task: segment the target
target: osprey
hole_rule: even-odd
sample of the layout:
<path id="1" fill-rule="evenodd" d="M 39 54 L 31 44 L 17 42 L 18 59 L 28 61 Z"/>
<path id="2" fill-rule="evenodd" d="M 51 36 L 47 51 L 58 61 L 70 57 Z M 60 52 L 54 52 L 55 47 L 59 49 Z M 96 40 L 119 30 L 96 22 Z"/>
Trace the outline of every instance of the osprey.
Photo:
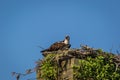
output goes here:
<path id="1" fill-rule="evenodd" d="M 68 36 L 67 35 L 63 41 L 56 42 L 52 44 L 49 48 L 41 51 L 41 52 L 52 51 L 63 50 L 67 48 L 70 48 L 71 47 L 70 42 L 70 37 Z"/>

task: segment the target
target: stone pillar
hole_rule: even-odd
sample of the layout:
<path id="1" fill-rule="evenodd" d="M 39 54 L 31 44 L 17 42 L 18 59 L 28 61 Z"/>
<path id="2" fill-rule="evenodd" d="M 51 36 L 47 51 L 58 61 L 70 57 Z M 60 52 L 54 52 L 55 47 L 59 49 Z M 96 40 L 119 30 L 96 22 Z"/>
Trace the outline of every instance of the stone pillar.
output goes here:
<path id="1" fill-rule="evenodd" d="M 74 74 L 73 76 L 74 73 L 73 66 L 77 64 L 78 63 L 78 59 L 76 58 L 69 58 L 65 60 L 61 62 L 61 63 L 63 70 L 61 73 L 59 77 L 61 77 L 58 79 L 63 80 L 74 80 Z"/>

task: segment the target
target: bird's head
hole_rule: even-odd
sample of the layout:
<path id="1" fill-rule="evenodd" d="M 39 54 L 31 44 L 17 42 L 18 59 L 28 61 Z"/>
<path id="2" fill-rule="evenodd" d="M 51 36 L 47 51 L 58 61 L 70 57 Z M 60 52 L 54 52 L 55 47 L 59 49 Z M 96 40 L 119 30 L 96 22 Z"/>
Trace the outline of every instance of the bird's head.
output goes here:
<path id="1" fill-rule="evenodd" d="M 67 36 L 66 34 L 65 39 L 70 40 L 70 36 L 68 34 Z"/>
<path id="2" fill-rule="evenodd" d="M 70 38 L 67 34 L 65 37 L 64 43 L 66 44 L 69 44 Z"/>

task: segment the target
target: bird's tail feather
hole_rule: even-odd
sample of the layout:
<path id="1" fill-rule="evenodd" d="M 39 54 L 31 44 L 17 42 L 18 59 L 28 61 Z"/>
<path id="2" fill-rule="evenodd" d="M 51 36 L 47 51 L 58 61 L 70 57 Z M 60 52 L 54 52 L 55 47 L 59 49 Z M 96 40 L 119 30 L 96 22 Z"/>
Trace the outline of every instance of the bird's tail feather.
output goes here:
<path id="1" fill-rule="evenodd" d="M 45 49 L 40 52 L 50 51 L 49 50 L 49 49 Z"/>

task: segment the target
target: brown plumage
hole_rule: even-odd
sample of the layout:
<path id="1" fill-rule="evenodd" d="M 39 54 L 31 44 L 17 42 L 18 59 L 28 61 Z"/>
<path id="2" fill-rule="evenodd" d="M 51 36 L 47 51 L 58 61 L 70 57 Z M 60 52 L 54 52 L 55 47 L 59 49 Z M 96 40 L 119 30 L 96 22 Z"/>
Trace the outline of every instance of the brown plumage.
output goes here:
<path id="1" fill-rule="evenodd" d="M 71 46 L 69 43 L 70 39 L 69 35 L 68 37 L 67 35 L 63 41 L 53 43 L 49 48 L 41 51 L 41 52 L 50 51 L 65 50 L 64 49 L 72 47 Z"/>

